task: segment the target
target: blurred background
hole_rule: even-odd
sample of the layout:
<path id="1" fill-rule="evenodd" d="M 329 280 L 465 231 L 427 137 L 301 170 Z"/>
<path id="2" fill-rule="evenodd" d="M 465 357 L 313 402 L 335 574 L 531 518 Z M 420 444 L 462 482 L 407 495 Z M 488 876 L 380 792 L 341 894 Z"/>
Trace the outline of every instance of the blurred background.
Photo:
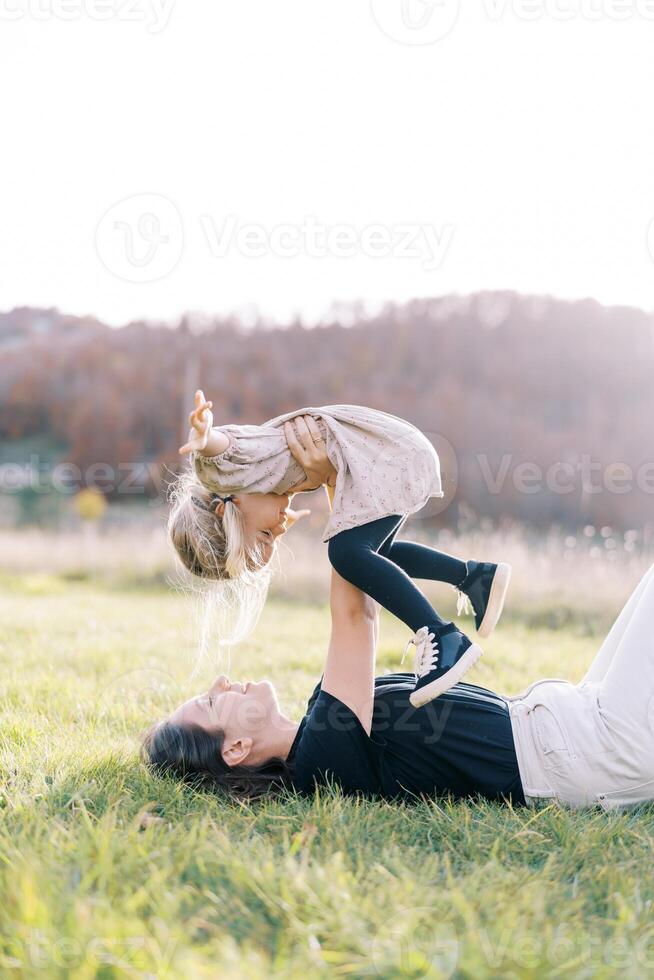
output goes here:
<path id="1" fill-rule="evenodd" d="M 654 72 L 649 43 L 653 16 L 645 4 L 482 4 L 474 11 L 454 2 L 331 2 L 327 18 L 305 3 L 200 6 L 170 2 L 37 4 L 25 1 L 1 7 L 0 72 L 13 95 L 2 108 L 0 339 L 0 574 L 5 588 L 26 575 L 166 589 L 179 578 L 164 536 L 167 487 L 177 471 L 193 392 L 199 385 L 214 402 L 216 422 L 258 422 L 296 408 L 334 403 L 366 404 L 406 418 L 426 432 L 441 454 L 446 495 L 411 521 L 409 532 L 464 557 L 507 558 L 515 563 L 514 610 L 555 625 L 578 613 L 596 627 L 609 619 L 654 553 L 654 451 L 653 187 L 654 133 L 646 124 Z M 283 596 L 324 600 L 327 562 L 316 560 L 326 504 L 314 494 L 312 517 L 286 538 L 275 588 Z"/>
<path id="2" fill-rule="evenodd" d="M 245 326 L 234 319 L 188 317 L 173 327 L 135 323 L 119 328 L 49 310 L 19 309 L 0 317 L 2 522 L 0 564 L 4 573 L 49 572 L 74 579 L 98 578 L 141 585 L 166 585 L 176 573 L 164 533 L 167 487 L 183 464 L 176 449 L 186 434 L 191 392 L 200 385 L 213 400 L 216 420 L 257 422 L 297 407 L 358 401 L 410 419 L 430 437 L 441 456 L 446 497 L 432 501 L 410 524 L 410 533 L 466 557 L 507 557 L 520 565 L 515 584 L 532 606 L 549 589 L 570 590 L 570 606 L 599 603 L 609 611 L 634 579 L 624 566 L 650 562 L 654 543 L 652 512 L 654 473 L 650 444 L 654 399 L 654 320 L 636 309 L 603 307 L 593 301 L 565 302 L 502 292 L 389 304 L 374 318 L 354 313 L 346 326 L 335 318 L 319 326 Z M 318 558 L 326 502 L 319 492 L 301 498 L 314 513 L 286 538 L 276 589 L 290 596 L 317 599 L 325 596 L 326 564 Z"/>

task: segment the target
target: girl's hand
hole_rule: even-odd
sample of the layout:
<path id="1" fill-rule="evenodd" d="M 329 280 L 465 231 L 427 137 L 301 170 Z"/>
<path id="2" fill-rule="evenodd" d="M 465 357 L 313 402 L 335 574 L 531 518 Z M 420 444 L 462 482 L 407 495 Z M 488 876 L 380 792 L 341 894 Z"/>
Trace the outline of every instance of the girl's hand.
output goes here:
<path id="1" fill-rule="evenodd" d="M 286 531 L 290 530 L 300 519 L 311 514 L 310 509 L 304 509 L 297 511 L 288 508 L 286 512 L 287 526 Z"/>
<path id="2" fill-rule="evenodd" d="M 187 454 L 193 451 L 203 451 L 207 446 L 213 425 L 212 401 L 206 401 L 203 390 L 197 390 L 195 394 L 195 407 L 189 416 L 190 429 L 187 443 L 179 449 L 179 454 Z"/>
<path id="3" fill-rule="evenodd" d="M 325 441 L 314 419 L 310 416 L 300 416 L 286 422 L 284 428 L 287 444 L 292 455 L 305 472 L 306 480 L 291 488 L 288 493 L 294 494 L 305 491 L 318 489 L 321 485 L 335 486 L 337 472 L 327 454 Z"/>

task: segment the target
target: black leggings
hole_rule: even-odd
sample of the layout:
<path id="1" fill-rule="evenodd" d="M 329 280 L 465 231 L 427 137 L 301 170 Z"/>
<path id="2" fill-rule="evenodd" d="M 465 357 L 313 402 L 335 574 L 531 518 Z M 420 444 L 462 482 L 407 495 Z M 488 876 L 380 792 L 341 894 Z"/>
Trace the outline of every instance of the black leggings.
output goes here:
<path id="1" fill-rule="evenodd" d="M 456 586 L 464 580 L 468 571 L 464 562 L 447 554 L 414 542 L 393 540 L 406 517 L 394 515 L 341 532 L 328 541 L 328 554 L 331 564 L 342 577 L 377 601 L 386 609 L 401 620 L 414 632 L 424 626 L 432 630 L 446 624 L 411 579 L 418 578 L 445 582 Z"/>

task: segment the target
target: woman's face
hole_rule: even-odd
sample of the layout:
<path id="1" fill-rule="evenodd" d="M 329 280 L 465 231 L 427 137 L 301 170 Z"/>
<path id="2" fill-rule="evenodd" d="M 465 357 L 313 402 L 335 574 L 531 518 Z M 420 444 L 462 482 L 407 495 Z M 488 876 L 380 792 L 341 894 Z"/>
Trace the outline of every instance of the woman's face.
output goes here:
<path id="1" fill-rule="evenodd" d="M 276 540 L 287 531 L 287 514 L 290 498 L 288 494 L 279 495 L 271 493 L 265 494 L 242 494 L 234 499 L 240 509 L 244 520 L 246 546 L 250 552 L 258 550 L 263 564 L 269 564 L 274 552 Z"/>
<path id="2" fill-rule="evenodd" d="M 231 682 L 226 675 L 220 674 L 206 692 L 188 700 L 174 711 L 167 720 L 173 724 L 197 725 L 209 731 L 220 729 L 225 732 L 226 741 L 247 737 L 260 742 L 265 732 L 270 729 L 279 713 L 279 704 L 274 687 L 269 681 L 251 682 Z"/>

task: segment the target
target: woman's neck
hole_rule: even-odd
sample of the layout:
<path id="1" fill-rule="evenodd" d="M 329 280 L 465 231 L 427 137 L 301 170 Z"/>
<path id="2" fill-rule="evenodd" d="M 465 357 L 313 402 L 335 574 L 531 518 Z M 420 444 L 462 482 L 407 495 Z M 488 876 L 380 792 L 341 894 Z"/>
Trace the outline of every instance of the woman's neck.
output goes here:
<path id="1" fill-rule="evenodd" d="M 271 757 L 286 759 L 288 756 L 294 740 L 300 726 L 300 723 L 292 721 L 281 714 L 277 719 L 270 734 L 270 740 L 267 749 Z"/>

